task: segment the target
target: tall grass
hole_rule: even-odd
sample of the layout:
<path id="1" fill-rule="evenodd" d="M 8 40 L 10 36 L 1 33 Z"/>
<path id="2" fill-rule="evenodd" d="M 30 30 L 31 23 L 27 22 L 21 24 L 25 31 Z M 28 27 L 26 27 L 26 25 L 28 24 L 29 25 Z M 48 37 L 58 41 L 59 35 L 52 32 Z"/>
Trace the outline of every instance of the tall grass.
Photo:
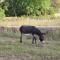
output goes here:
<path id="1" fill-rule="evenodd" d="M 0 21 L 0 25 L 3 26 L 7 27 L 14 26 L 29 25 L 40 26 L 60 26 L 60 19 L 42 19 L 36 18 L 32 18 L 26 17 L 28 18 L 23 17 L 19 18 L 15 17 L 16 18 L 10 17 L 5 17 L 3 21 Z M 13 22 L 14 22 L 14 23 L 13 24 Z"/>
<path id="2" fill-rule="evenodd" d="M 53 28 L 55 27 L 51 28 L 52 27 L 48 28 L 44 28 L 40 27 L 39 30 L 40 28 L 41 32 L 45 32 L 46 34 L 47 41 L 48 40 L 52 40 L 57 41 L 55 40 L 59 41 L 60 39 L 59 40 L 60 36 L 60 28 Z M 8 37 L 7 36 L 11 37 L 9 36 L 17 38 L 20 37 L 20 32 L 18 27 L 4 27 L 3 31 L 1 31 L 2 28 L 0 26 L 0 33 L 3 33 L 1 34 L 0 35 Z"/>

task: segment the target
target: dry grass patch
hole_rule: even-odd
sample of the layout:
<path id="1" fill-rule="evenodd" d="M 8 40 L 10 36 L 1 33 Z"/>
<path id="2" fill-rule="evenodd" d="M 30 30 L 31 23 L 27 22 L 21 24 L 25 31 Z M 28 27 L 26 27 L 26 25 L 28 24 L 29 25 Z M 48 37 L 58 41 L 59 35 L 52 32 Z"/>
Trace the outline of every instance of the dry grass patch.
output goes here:
<path id="1" fill-rule="evenodd" d="M 17 26 L 24 25 L 28 25 L 41 26 L 60 26 L 60 20 L 58 19 L 54 19 L 52 20 L 48 19 L 42 20 L 38 19 L 34 19 L 21 17 L 20 18 L 14 17 L 5 17 L 3 21 L 2 19 L 0 22 L 0 26 L 6 26 L 4 27 L 13 26 Z"/>

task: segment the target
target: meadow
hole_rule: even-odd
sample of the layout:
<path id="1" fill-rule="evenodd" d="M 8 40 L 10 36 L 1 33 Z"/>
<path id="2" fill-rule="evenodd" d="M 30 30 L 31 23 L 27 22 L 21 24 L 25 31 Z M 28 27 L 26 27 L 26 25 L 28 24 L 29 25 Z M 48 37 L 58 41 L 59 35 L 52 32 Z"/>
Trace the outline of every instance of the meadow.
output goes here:
<path id="1" fill-rule="evenodd" d="M 30 36 L 23 36 L 23 43 L 20 43 L 20 32 L 18 31 L 14 31 L 10 28 L 5 28 L 4 31 L 1 31 L 0 29 L 0 60 L 60 60 L 60 28 L 56 29 L 41 29 L 41 31 L 46 32 L 47 32 L 46 37 L 45 41 L 46 40 L 45 46 L 43 47 L 41 47 L 40 42 L 37 38 L 37 43 L 36 44 L 32 44 L 32 36 L 28 35 Z"/>

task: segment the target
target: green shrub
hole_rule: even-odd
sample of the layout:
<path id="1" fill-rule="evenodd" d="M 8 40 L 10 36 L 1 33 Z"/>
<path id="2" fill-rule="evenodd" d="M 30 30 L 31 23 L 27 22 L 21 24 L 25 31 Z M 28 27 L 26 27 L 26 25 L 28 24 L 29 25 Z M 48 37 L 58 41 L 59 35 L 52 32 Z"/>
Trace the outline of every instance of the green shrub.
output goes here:
<path id="1" fill-rule="evenodd" d="M 4 11 L 1 7 L 0 10 L 0 18 L 5 17 Z"/>
<path id="2" fill-rule="evenodd" d="M 51 4 L 51 0 L 5 0 L 4 4 L 5 2 L 4 6 L 8 7 L 7 8 L 7 11 L 5 8 L 5 12 L 6 16 L 15 16 L 28 15 L 34 15 L 32 16 L 37 15 L 35 16 L 43 15 L 50 13 L 50 14 L 54 12 L 52 12 Z M 13 13 L 12 14 L 12 12 L 13 12 Z M 48 12 L 49 13 L 47 13 L 47 12 Z"/>

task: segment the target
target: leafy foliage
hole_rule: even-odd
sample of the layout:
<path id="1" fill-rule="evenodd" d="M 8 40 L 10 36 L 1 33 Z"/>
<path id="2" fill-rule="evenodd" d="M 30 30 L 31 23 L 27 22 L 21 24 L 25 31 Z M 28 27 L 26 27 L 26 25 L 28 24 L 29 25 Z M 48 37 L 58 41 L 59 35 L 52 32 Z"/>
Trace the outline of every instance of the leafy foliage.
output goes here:
<path id="1" fill-rule="evenodd" d="M 49 0 L 5 0 L 3 4 L 4 6 L 3 7 L 5 11 L 6 16 L 15 16 L 28 15 L 36 15 L 36 16 L 48 14 L 48 11 L 50 14 L 50 11 L 49 11 L 51 7 L 51 1 Z M 12 12 L 13 12 L 13 13 L 12 14 Z M 52 13 L 51 12 L 51 14 L 52 14 Z"/>
<path id="2" fill-rule="evenodd" d="M 1 7 L 0 10 L 0 19 L 5 16 L 4 11 Z"/>

